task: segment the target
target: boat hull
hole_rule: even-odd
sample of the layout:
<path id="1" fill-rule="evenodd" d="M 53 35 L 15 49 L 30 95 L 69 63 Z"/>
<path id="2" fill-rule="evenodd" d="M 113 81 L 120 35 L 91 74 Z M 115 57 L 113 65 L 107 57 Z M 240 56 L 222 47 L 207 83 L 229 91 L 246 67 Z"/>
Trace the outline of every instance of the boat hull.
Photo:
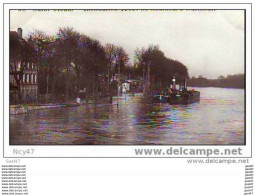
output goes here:
<path id="1" fill-rule="evenodd" d="M 164 95 L 160 96 L 162 95 L 155 95 L 153 98 L 153 102 L 156 103 L 168 103 L 169 101 L 169 96 Z"/>
<path id="2" fill-rule="evenodd" d="M 200 92 L 196 91 L 195 92 L 183 93 L 178 94 L 174 93 L 167 95 L 154 95 L 153 98 L 153 102 L 156 103 L 168 103 L 172 105 L 177 104 L 181 104 L 185 105 L 186 104 L 190 104 L 195 102 L 199 102 L 200 100 Z"/>
<path id="3" fill-rule="evenodd" d="M 169 104 L 190 104 L 195 102 L 199 102 L 200 100 L 200 93 L 198 92 L 193 92 L 193 93 L 182 95 L 177 95 L 179 96 L 174 95 L 170 96 L 169 99 Z"/>

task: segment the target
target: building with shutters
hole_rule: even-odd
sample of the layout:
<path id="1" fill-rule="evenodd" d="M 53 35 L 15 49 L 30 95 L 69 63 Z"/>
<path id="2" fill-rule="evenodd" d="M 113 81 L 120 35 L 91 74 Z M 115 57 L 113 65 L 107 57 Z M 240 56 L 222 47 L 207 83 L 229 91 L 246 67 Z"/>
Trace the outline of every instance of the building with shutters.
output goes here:
<path id="1" fill-rule="evenodd" d="M 38 87 L 38 69 L 36 64 L 33 59 L 34 53 L 33 48 L 29 44 L 22 36 L 22 29 L 18 27 L 17 31 L 10 31 L 10 70 L 9 68 L 10 74 L 10 98 L 11 104 L 27 102 L 33 101 L 37 99 Z"/>

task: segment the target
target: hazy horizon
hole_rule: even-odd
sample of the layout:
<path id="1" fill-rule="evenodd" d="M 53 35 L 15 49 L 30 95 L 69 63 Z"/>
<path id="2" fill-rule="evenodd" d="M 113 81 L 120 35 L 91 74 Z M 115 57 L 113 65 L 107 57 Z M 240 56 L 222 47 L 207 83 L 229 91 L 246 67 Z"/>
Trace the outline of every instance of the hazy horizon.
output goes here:
<path id="1" fill-rule="evenodd" d="M 207 78 L 213 79 L 221 75 L 225 76 L 235 74 L 244 74 L 244 10 L 238 10 L 195 11 L 181 10 L 177 11 L 173 10 L 163 11 L 143 11 L 139 10 L 133 11 L 92 11 L 84 10 L 62 11 L 34 11 L 30 10 L 22 11 L 12 10 L 10 16 L 10 30 L 16 30 L 20 26 L 23 30 L 23 37 L 27 36 L 29 32 L 36 30 L 40 30 L 50 35 L 56 34 L 59 27 L 72 27 L 79 32 L 85 34 L 98 40 L 104 45 L 110 43 L 123 47 L 130 56 L 130 63 L 133 64 L 134 52 L 136 48 L 148 47 L 149 44 L 157 44 L 164 53 L 166 57 L 182 62 L 188 68 L 190 77 L 195 76 L 202 75 Z"/>

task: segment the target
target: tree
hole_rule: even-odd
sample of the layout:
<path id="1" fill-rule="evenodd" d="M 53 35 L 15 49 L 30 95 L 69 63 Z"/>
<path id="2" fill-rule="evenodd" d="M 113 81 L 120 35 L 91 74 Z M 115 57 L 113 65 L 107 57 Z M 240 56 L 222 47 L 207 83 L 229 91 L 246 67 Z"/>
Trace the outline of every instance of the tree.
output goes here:
<path id="1" fill-rule="evenodd" d="M 74 61 L 74 69 L 76 73 L 77 78 L 76 81 L 76 95 L 78 98 L 81 85 L 81 78 L 82 72 L 84 75 L 89 73 L 88 72 L 87 70 L 89 68 L 87 67 L 89 55 L 89 45 L 91 45 L 91 39 L 87 36 L 82 34 L 79 36 L 78 43 L 76 49 Z"/>
<path id="2" fill-rule="evenodd" d="M 67 27 L 65 28 L 59 28 L 59 30 L 57 34 L 56 44 L 58 45 L 59 50 L 59 54 L 63 59 L 64 64 L 65 82 L 65 100 L 67 101 L 69 98 L 70 78 L 70 71 L 72 70 L 73 66 L 74 65 L 72 65 L 75 60 L 75 58 L 77 55 L 76 51 L 77 52 L 76 48 L 78 44 L 78 41 L 80 37 L 80 34 L 77 32 L 72 29 L 74 28 Z"/>
<path id="3" fill-rule="evenodd" d="M 60 65 L 64 64 L 64 62 L 63 57 L 59 54 L 61 53 L 57 43 L 56 44 L 56 40 L 52 39 L 52 41 L 48 43 L 48 45 L 45 50 L 47 55 L 44 56 L 45 63 L 47 63 L 47 76 L 49 80 L 51 93 L 54 102 L 54 100 L 56 91 L 55 92 L 57 80 L 61 78 L 61 71 L 63 67 Z"/>
<path id="4" fill-rule="evenodd" d="M 129 61 L 129 59 L 128 55 L 122 47 L 116 47 L 115 58 L 116 62 L 115 65 L 115 69 L 114 74 L 117 74 L 119 70 L 124 76 L 126 72 L 126 68 Z"/>
<path id="5" fill-rule="evenodd" d="M 150 68 L 150 77 L 153 83 L 153 87 L 159 88 L 163 88 L 169 86 L 169 83 L 171 83 L 172 77 L 175 76 L 177 80 L 177 82 L 181 82 L 181 80 L 185 80 L 182 78 L 187 78 L 189 77 L 188 73 L 188 69 L 181 62 L 170 59 L 166 57 L 164 53 L 160 50 L 158 45 L 149 45 L 148 49 L 143 48 L 141 49 L 137 49 L 135 52 L 135 64 L 137 64 L 137 68 L 140 72 L 140 76 L 141 74 L 144 80 Z"/>
<path id="6" fill-rule="evenodd" d="M 88 65 L 88 72 L 92 73 L 93 77 L 92 88 L 93 97 L 97 99 L 98 95 L 98 92 L 102 90 L 102 86 L 99 85 L 99 76 L 104 77 L 107 71 L 107 61 L 106 54 L 104 48 L 99 41 L 94 39 L 89 39 L 91 40 L 87 43 L 87 47 L 88 51 L 87 53 Z"/>
<path id="7" fill-rule="evenodd" d="M 116 46 L 112 44 L 108 43 L 105 46 L 105 50 L 107 62 L 108 63 L 107 66 L 107 72 L 108 70 L 107 75 L 108 87 L 108 91 L 110 91 L 110 85 L 113 73 L 113 70 L 115 65 L 114 65 L 116 62 L 115 55 L 116 57 Z"/>
<path id="8" fill-rule="evenodd" d="M 109 102 L 112 103 L 112 90 L 111 83 L 113 72 L 116 62 L 116 46 L 112 44 L 108 43 L 105 46 L 105 50 L 107 62 L 107 79 L 108 93 L 110 97 Z"/>
<path id="9" fill-rule="evenodd" d="M 117 73 L 118 75 L 118 71 L 120 68 L 120 72 L 125 73 L 126 68 L 129 61 L 129 59 L 128 55 L 122 47 L 107 43 L 105 47 L 107 62 L 108 60 L 108 68 L 109 76 L 109 80 L 114 80 L 114 79 Z"/>
<path id="10" fill-rule="evenodd" d="M 76 94 L 78 97 L 81 87 L 86 87 L 87 92 L 91 91 L 94 98 L 97 98 L 104 88 L 107 88 L 107 92 L 109 93 L 111 82 L 116 80 L 117 73 L 120 78 L 119 71 L 123 77 L 126 76 L 132 72 L 132 68 L 128 67 L 129 58 L 126 52 L 122 47 L 111 44 L 107 44 L 104 48 L 101 43 L 97 40 L 89 37 L 76 31 L 73 28 L 68 27 L 64 28 L 59 28 L 57 35 L 51 37 L 41 31 L 36 31 L 29 34 L 29 41 L 36 51 L 35 59 L 38 63 L 39 67 L 41 93 L 48 93 L 48 85 L 53 96 L 56 92 L 56 88 L 58 93 L 63 93 L 63 88 L 65 92 L 65 100 L 68 101 L 71 89 L 75 89 Z M 75 81 L 74 87 L 70 89 L 71 83 L 71 79 Z M 56 82 L 58 78 L 64 80 L 64 82 Z"/>
<path id="11" fill-rule="evenodd" d="M 48 67 L 49 69 L 47 62 L 48 57 L 50 54 L 47 49 L 48 45 L 51 41 L 52 37 L 51 37 L 44 32 L 39 30 L 35 30 L 35 31 L 29 33 L 27 37 L 28 42 L 33 48 L 35 52 L 34 53 L 33 58 L 37 65 L 38 75 L 38 88 L 40 93 L 45 93 L 48 86 L 45 84 L 47 83 L 46 80 L 48 77 Z"/>
<path id="12" fill-rule="evenodd" d="M 107 64 L 108 88 L 108 92 L 110 95 L 110 102 L 112 102 L 112 92 L 115 88 L 113 84 L 114 83 L 116 82 L 114 80 L 116 77 L 117 74 L 119 78 L 120 77 L 119 72 L 123 75 L 126 73 L 127 69 L 127 65 L 129 61 L 129 59 L 128 55 L 122 47 L 116 46 L 112 44 L 107 43 L 105 47 L 106 56 L 108 65 Z M 113 81 L 112 83 L 110 82 Z"/>

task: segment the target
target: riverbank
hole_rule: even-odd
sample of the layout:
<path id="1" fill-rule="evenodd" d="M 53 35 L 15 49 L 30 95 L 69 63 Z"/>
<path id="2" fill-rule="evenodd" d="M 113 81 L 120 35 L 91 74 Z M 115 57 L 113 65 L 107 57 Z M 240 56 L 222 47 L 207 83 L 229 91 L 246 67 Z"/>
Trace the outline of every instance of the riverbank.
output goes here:
<path id="1" fill-rule="evenodd" d="M 244 87 L 240 87 L 228 86 L 220 86 L 206 85 L 188 85 L 187 87 L 193 88 L 192 87 L 207 88 L 216 88 L 231 89 L 246 89 Z"/>
<path id="2" fill-rule="evenodd" d="M 10 105 L 10 115 L 14 115 L 25 114 L 30 111 L 37 110 L 54 108 L 63 107 L 77 107 L 83 104 L 87 104 L 104 103 L 109 102 L 109 99 L 107 98 L 101 98 L 103 99 L 98 99 L 96 100 L 92 99 L 85 101 L 87 100 L 83 100 L 79 103 L 78 103 L 74 101 L 69 101 L 65 103 L 47 103 L 43 104 L 37 103 L 30 103 L 24 104 Z"/>
<path id="3" fill-rule="evenodd" d="M 188 80 L 188 86 L 193 87 L 214 87 L 221 88 L 240 89 L 244 89 L 245 87 L 245 75 L 243 74 L 238 74 L 234 75 L 228 75 L 227 77 L 221 76 L 217 79 L 210 79 L 200 76 L 198 78 L 192 77 L 192 78 Z"/>
<path id="4" fill-rule="evenodd" d="M 10 105 L 10 115 L 26 114 L 27 112 L 35 110 L 46 109 L 51 108 L 62 107 L 66 105 L 62 104 L 43 104 L 39 105 L 31 104 L 21 104 L 17 105 Z"/>

